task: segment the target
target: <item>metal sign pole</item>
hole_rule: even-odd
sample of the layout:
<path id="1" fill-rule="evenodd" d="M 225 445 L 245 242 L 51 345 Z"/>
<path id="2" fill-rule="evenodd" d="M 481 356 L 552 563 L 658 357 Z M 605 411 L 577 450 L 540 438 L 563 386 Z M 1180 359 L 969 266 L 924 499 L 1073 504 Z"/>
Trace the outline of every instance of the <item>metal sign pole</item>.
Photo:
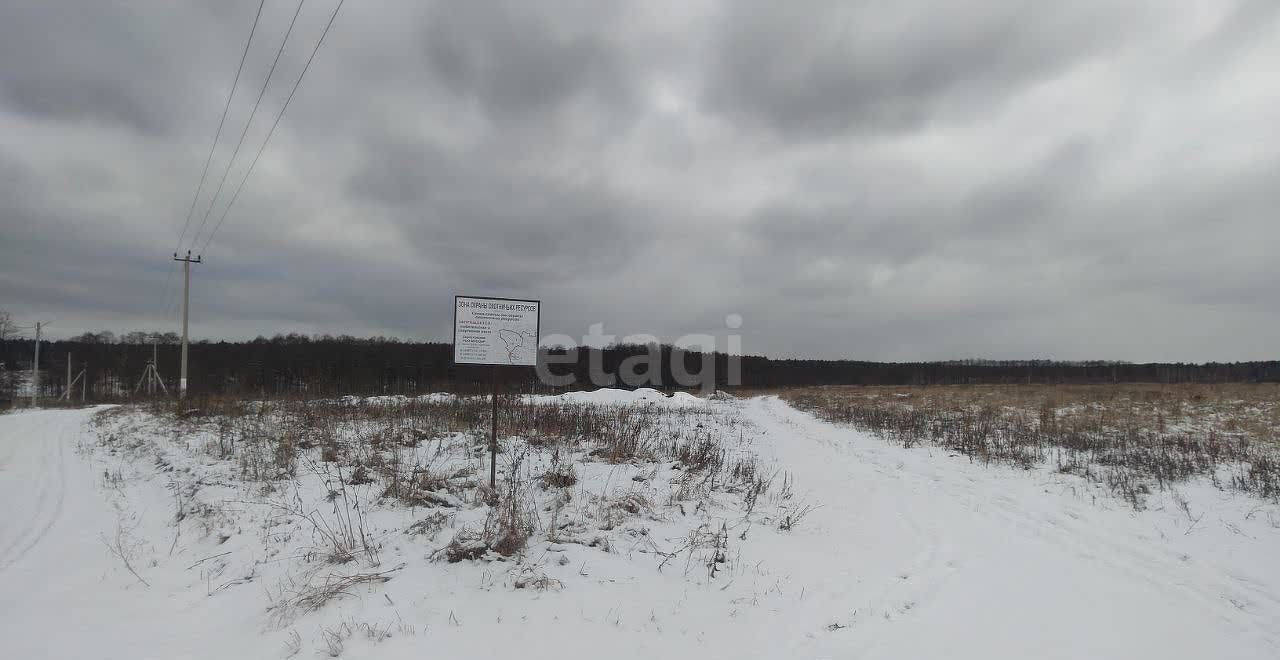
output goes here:
<path id="1" fill-rule="evenodd" d="M 498 366 L 491 366 L 492 381 L 491 412 L 490 463 L 490 487 L 496 498 L 496 457 L 498 445 L 497 440 L 498 398 Z"/>

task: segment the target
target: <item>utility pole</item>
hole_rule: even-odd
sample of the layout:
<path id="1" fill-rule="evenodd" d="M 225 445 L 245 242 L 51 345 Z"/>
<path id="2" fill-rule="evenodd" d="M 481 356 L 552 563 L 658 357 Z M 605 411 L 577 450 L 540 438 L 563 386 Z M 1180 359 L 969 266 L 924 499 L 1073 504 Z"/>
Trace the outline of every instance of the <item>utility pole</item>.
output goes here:
<path id="1" fill-rule="evenodd" d="M 188 324 L 190 269 L 191 263 L 203 263 L 199 255 L 193 260 L 189 249 L 184 257 L 179 257 L 175 252 L 173 259 L 184 263 L 184 279 L 182 337 L 179 388 L 179 398 L 185 398 L 187 389 L 188 375 Z"/>
<path id="2" fill-rule="evenodd" d="M 157 365 L 155 337 L 153 334 L 153 359 L 147 363 L 143 374 L 135 388 L 135 395 L 140 389 L 144 381 L 147 383 L 147 392 L 148 396 L 154 395 L 157 383 L 166 396 L 168 396 L 167 389 L 158 373 Z"/>
<path id="3" fill-rule="evenodd" d="M 39 356 L 42 322 L 38 321 L 35 324 L 35 345 L 33 362 L 32 367 L 32 376 L 31 380 L 32 386 L 31 403 L 31 407 L 35 408 L 38 402 L 39 384 Z"/>
<path id="4" fill-rule="evenodd" d="M 83 368 L 74 378 L 70 378 L 70 364 L 71 360 L 69 353 L 68 358 L 68 371 L 69 381 L 65 390 L 64 396 L 67 401 L 71 403 L 73 388 L 78 381 L 81 385 L 82 403 L 86 401 L 87 379 L 87 362 L 83 363 Z"/>
<path id="5" fill-rule="evenodd" d="M 64 395 L 67 401 L 70 402 L 70 397 L 72 381 L 72 357 L 69 351 L 67 355 L 66 379 L 64 382 Z"/>

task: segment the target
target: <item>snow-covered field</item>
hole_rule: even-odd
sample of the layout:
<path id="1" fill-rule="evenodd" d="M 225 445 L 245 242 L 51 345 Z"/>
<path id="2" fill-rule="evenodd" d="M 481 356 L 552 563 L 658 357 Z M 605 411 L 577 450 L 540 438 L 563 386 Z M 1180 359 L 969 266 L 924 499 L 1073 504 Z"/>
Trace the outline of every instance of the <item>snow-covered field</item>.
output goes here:
<path id="1" fill-rule="evenodd" d="M 328 657 L 392 659 L 429 657 L 666 658 L 1276 658 L 1280 649 L 1280 505 L 1192 481 L 1152 495 L 1139 512 L 1096 484 L 1052 470 L 986 466 L 934 449 L 905 449 L 797 411 L 776 397 L 709 401 L 638 393 L 600 392 L 532 400 L 528 403 L 638 410 L 672 444 L 712 437 L 723 444 L 726 469 L 708 485 L 690 465 L 657 457 L 618 460 L 531 437 L 505 444 L 498 487 L 513 483 L 532 534 L 523 550 L 448 562 L 449 541 L 492 525 L 474 436 L 433 430 L 414 444 L 359 454 L 353 464 L 319 460 L 324 448 L 299 449 L 293 472 L 247 479 L 253 455 L 242 445 L 212 449 L 227 436 L 212 423 L 182 423 L 134 410 L 50 410 L 0 414 L 0 599 L 0 654 L 7 658 L 249 658 Z M 351 465 L 410 460 L 434 483 L 412 506 L 390 496 L 379 479 L 354 479 Z M 577 483 L 545 486 L 541 474 L 571 465 Z M 752 465 L 769 487 L 730 475 L 728 466 Z"/>

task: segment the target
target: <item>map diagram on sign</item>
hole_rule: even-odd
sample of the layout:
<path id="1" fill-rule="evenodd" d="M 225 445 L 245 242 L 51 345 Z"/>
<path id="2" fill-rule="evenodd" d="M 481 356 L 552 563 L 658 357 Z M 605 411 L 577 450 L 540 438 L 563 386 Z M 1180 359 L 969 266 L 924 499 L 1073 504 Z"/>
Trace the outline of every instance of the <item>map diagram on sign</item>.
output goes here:
<path id="1" fill-rule="evenodd" d="M 537 339 L 535 335 L 524 330 L 504 328 L 498 331 L 499 339 L 504 343 L 509 363 L 514 364 L 523 364 L 531 359 L 531 352 L 536 351 Z"/>

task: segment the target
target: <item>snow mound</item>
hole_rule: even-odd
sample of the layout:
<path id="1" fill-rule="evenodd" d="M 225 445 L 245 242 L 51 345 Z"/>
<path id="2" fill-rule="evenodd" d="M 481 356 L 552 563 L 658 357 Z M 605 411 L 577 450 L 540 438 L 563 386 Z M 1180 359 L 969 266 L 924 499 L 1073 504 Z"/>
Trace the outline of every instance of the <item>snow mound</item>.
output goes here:
<path id="1" fill-rule="evenodd" d="M 403 395 L 387 395 L 365 396 L 348 395 L 341 398 L 339 402 L 345 405 L 356 405 L 389 406 L 404 405 L 410 402 L 429 403 L 445 403 L 456 399 L 457 395 L 450 393 L 430 393 L 414 397 Z"/>
<path id="2" fill-rule="evenodd" d="M 704 407 L 710 405 L 708 401 L 686 392 L 676 392 L 671 397 L 651 388 L 641 388 L 634 390 L 603 388 L 592 391 L 579 391 L 556 395 L 536 395 L 526 398 L 530 403 L 563 403 L 620 406 L 651 405 L 676 408 Z"/>

